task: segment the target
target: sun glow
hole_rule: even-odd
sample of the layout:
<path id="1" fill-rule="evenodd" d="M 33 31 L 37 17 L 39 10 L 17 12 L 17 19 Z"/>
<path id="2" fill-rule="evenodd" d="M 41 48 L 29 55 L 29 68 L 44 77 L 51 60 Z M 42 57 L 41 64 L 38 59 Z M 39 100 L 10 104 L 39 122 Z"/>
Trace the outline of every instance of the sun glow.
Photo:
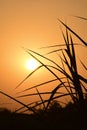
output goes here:
<path id="1" fill-rule="evenodd" d="M 34 70 L 39 66 L 37 61 L 34 59 L 28 59 L 26 62 L 26 68 L 29 70 L 33 71 Z"/>

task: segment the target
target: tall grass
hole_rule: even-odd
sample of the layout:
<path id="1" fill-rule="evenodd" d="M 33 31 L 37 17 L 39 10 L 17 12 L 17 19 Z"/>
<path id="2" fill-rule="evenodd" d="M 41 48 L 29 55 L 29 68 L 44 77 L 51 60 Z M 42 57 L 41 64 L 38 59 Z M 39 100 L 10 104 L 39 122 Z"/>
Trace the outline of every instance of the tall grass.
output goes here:
<path id="1" fill-rule="evenodd" d="M 82 76 L 82 75 L 78 73 L 78 69 L 76 56 L 75 49 L 75 45 L 79 46 L 79 44 L 74 43 L 72 36 L 73 35 L 80 40 L 81 44 L 81 45 L 85 46 L 86 49 L 87 45 L 87 42 L 85 41 L 75 32 L 67 25 L 62 21 L 58 19 L 58 20 L 65 28 L 66 32 L 65 35 L 63 31 L 62 30 L 62 35 L 64 40 L 64 44 L 60 45 L 61 44 L 51 46 L 43 47 L 43 49 L 46 48 L 51 48 L 53 49 L 50 53 L 49 51 L 48 54 L 56 53 L 58 52 L 62 54 L 63 55 L 58 55 L 61 61 L 62 65 L 60 66 L 55 60 L 55 59 L 53 60 L 35 51 L 25 48 L 23 48 L 24 50 L 36 60 L 40 63 L 40 66 L 33 71 L 28 75 L 26 77 L 16 88 L 16 89 L 28 79 L 32 75 L 38 70 L 44 67 L 48 72 L 49 70 L 50 74 L 54 76 L 54 79 L 47 81 L 31 87 L 24 90 L 24 92 L 27 91 L 27 92 L 31 89 L 35 88 L 36 89 L 36 93 L 30 94 L 26 94 L 19 96 L 20 98 L 23 97 L 27 97 L 35 95 L 38 95 L 40 99 L 37 104 L 33 105 L 32 109 L 30 106 L 30 104 L 24 104 L 19 101 L 19 100 L 12 97 L 8 95 L 1 91 L 0 92 L 0 93 L 5 95 L 13 100 L 14 100 L 24 106 L 18 109 L 17 110 L 17 111 L 22 110 L 22 112 L 28 110 L 29 110 L 35 113 L 35 111 L 34 111 L 36 107 L 42 104 L 44 109 L 47 110 L 49 107 L 52 101 L 56 99 L 57 100 L 62 97 L 69 96 L 71 96 L 70 97 L 74 103 L 81 105 L 83 105 L 85 102 L 85 96 L 83 96 L 87 94 L 87 88 L 86 84 L 87 82 L 87 78 Z M 46 85 L 55 81 L 58 81 L 58 83 L 53 89 L 51 92 L 39 92 L 38 87 L 44 85 Z M 36 57 L 38 56 L 44 59 L 45 59 L 51 63 L 54 65 L 48 65 L 46 64 L 38 58 Z M 43 94 L 48 94 L 50 95 L 48 99 L 46 100 L 45 101 L 42 97 Z M 80 60 L 80 64 L 81 62 L 82 66 L 86 72 L 87 74 L 87 68 L 85 64 L 83 63 L 81 59 Z M 62 75 L 62 77 L 60 77 L 55 73 L 54 69 L 58 72 L 56 73 L 61 73 Z M 60 92 L 60 88 L 64 88 L 66 91 L 66 93 Z M 87 20 L 87 19 L 82 17 L 77 17 L 83 20 Z M 55 47 L 58 49 L 54 49 Z M 66 68 L 68 68 L 68 72 L 67 70 Z M 23 109 L 26 108 L 26 110 Z"/>

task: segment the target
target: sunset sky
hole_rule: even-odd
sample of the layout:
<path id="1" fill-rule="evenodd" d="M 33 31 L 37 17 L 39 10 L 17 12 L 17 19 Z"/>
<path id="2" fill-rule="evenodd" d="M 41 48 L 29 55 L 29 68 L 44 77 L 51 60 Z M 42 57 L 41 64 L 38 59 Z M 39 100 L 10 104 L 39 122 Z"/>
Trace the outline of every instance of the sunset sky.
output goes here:
<path id="1" fill-rule="evenodd" d="M 14 95 L 18 90 L 14 90 L 14 88 L 31 72 L 27 69 L 26 65 L 26 61 L 30 58 L 32 58 L 21 48 L 23 47 L 31 49 L 35 51 L 40 52 L 45 55 L 45 50 L 39 50 L 38 48 L 45 46 L 58 44 L 63 43 L 63 39 L 61 34 L 60 25 L 62 25 L 58 22 L 57 18 L 63 20 L 65 23 L 67 20 L 67 24 L 79 34 L 83 39 L 87 40 L 87 21 L 82 20 L 72 16 L 81 16 L 87 18 L 87 0 L 0 0 L 0 90 L 2 90 L 12 95 Z M 32 80 L 28 82 L 27 87 L 28 84 L 31 85 L 39 82 L 39 75 L 44 76 L 46 77 L 45 73 L 42 75 L 43 71 L 39 71 Z M 81 55 L 79 56 L 84 59 L 84 56 L 87 55 L 87 52 L 82 50 L 80 47 L 77 53 Z M 1 97 L 0 102 L 3 101 Z M 49 80 L 50 76 L 48 76 Z M 54 59 L 55 61 L 55 56 Z M 35 78 L 35 83 L 34 81 Z"/>

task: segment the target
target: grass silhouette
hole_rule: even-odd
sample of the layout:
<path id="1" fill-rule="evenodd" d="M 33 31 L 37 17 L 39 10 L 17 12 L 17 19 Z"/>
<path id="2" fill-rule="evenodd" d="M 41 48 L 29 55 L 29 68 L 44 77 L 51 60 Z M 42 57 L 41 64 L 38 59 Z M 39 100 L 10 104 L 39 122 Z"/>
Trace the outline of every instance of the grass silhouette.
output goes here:
<path id="1" fill-rule="evenodd" d="M 19 85 L 14 89 L 16 89 L 22 85 L 26 80 L 38 70 L 44 67 L 48 71 L 55 77 L 54 79 L 44 82 L 26 89 L 22 92 L 27 92 L 32 89 L 36 89 L 36 93 L 29 94 L 25 94 L 17 97 L 17 99 L 9 95 L 2 91 L 0 91 L 0 93 L 4 95 L 22 105 L 22 107 L 18 108 L 15 112 L 11 112 L 5 109 L 1 110 L 0 113 L 0 124 L 1 129 L 14 129 L 12 130 L 19 129 L 23 129 L 30 130 L 28 129 L 49 130 L 77 130 L 81 130 L 87 128 L 86 124 L 87 110 L 87 90 L 86 86 L 87 82 L 87 78 L 78 73 L 77 58 L 76 60 L 75 46 L 77 45 L 77 46 L 81 45 L 85 47 L 86 49 L 87 45 L 87 42 L 86 42 L 67 25 L 65 23 L 58 19 L 59 22 L 65 27 L 66 31 L 65 35 L 63 31 L 62 30 L 62 35 L 64 40 L 64 44 L 55 45 L 51 46 L 43 47 L 41 48 L 43 49 L 47 48 L 48 49 L 52 48 L 53 50 L 47 53 L 47 55 L 54 53 L 60 52 L 61 54 L 58 55 L 61 61 L 62 66 L 61 66 L 53 60 L 39 53 L 29 49 L 23 48 L 24 50 L 36 60 L 40 63 L 40 66 L 33 71 L 28 75 L 27 75 L 23 81 L 19 83 Z M 39 92 L 38 87 L 54 82 L 55 81 L 59 81 L 57 85 L 55 86 L 51 92 Z M 35 103 L 36 102 L 28 103 L 30 104 L 25 104 L 19 101 L 18 98 L 28 97 L 31 96 L 35 96 L 33 95 L 38 95 L 40 100 Z M 69 103 L 64 107 L 62 107 L 58 101 L 61 97 L 65 97 L 68 96 L 71 98 L 71 102 Z M 38 56 L 48 61 L 54 65 L 49 64 L 51 65 L 46 64 L 36 57 Z M 80 40 L 81 44 L 77 44 L 73 41 L 72 35 L 73 35 Z M 87 67 L 86 66 L 82 61 L 80 58 L 80 62 L 85 71 L 87 71 Z M 48 99 L 44 100 L 41 95 L 46 95 L 46 93 L 50 95 Z M 24 114 L 22 113 L 27 111 L 31 111 L 33 113 L 31 114 Z M 54 69 L 59 73 L 63 76 L 59 77 L 54 71 Z M 77 16 L 74 16 L 83 20 L 87 20 L 86 18 L 85 18 Z M 60 91 L 60 88 L 64 88 L 66 91 L 65 93 Z M 41 104 L 44 107 L 40 108 Z M 57 49 L 53 49 L 55 48 L 59 48 Z M 31 104 L 33 104 L 32 108 Z M 19 113 L 21 112 L 22 114 Z"/>

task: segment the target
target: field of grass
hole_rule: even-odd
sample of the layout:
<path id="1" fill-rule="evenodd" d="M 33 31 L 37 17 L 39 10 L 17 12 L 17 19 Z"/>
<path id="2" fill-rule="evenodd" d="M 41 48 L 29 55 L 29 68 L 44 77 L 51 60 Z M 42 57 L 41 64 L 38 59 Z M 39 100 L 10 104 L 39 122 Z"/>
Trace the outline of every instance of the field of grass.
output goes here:
<path id="1" fill-rule="evenodd" d="M 39 53 L 29 49 L 23 48 L 25 51 L 40 63 L 40 66 L 30 73 L 16 88 L 16 89 L 32 75 L 38 70 L 44 67 L 49 71 L 51 75 L 52 75 L 56 78 L 55 79 L 45 82 L 42 83 L 32 87 L 25 90 L 23 91 L 27 91 L 31 89 L 36 89 L 36 93 L 32 94 L 32 96 L 34 95 L 38 95 L 40 100 L 35 103 L 34 102 L 32 107 L 31 103 L 27 104 L 25 104 L 16 98 L 13 97 L 2 91 L 0 91 L 0 94 L 2 94 L 8 98 L 9 98 L 22 105 L 22 107 L 18 108 L 16 111 L 12 112 L 6 109 L 0 109 L 0 129 L 3 130 L 9 129 L 13 130 L 20 129 L 31 130 L 29 129 L 35 130 L 33 129 L 42 130 L 80 130 L 85 129 L 87 128 L 86 124 L 87 110 L 87 77 L 83 77 L 80 73 L 79 75 L 75 50 L 75 46 L 83 45 L 86 49 L 87 45 L 87 42 L 85 41 L 75 32 L 67 25 L 62 21 L 58 19 L 58 20 L 65 28 L 65 34 L 62 30 L 62 35 L 64 40 L 64 44 L 60 45 L 61 44 L 51 46 L 43 47 L 43 49 L 46 48 L 49 50 L 49 48 L 52 48 L 53 50 L 47 53 L 50 54 L 59 52 L 60 54 L 58 55 L 61 61 L 62 66 L 59 65 L 56 61 L 49 58 Z M 46 85 L 49 83 L 54 82 L 55 80 L 59 81 L 57 85 L 53 89 L 51 92 L 39 92 L 38 87 L 42 86 L 43 84 Z M 61 97 L 65 97 L 67 96 L 71 98 L 71 102 L 67 103 L 65 107 L 62 107 L 58 101 Z M 54 65 L 49 65 L 41 61 L 37 56 L 42 57 L 42 58 L 47 60 Z M 83 63 L 82 59 L 80 59 L 80 62 L 82 66 L 85 71 L 85 73 L 87 73 L 87 69 L 86 64 Z M 72 36 L 73 35 L 81 42 L 79 43 L 74 43 Z M 43 94 L 48 94 L 50 95 L 48 99 L 44 100 L 42 97 Z M 60 88 L 64 88 L 66 90 L 65 93 L 61 92 L 60 93 Z M 61 77 L 60 77 L 55 73 L 54 69 L 59 73 L 63 76 Z M 27 97 L 31 95 L 29 94 L 25 95 L 21 95 L 19 98 L 23 97 Z M 27 111 L 31 112 L 33 113 L 28 114 L 24 114 L 22 113 Z M 83 20 L 87 20 L 86 18 L 80 17 L 76 17 Z M 42 108 L 39 107 L 42 106 Z"/>

